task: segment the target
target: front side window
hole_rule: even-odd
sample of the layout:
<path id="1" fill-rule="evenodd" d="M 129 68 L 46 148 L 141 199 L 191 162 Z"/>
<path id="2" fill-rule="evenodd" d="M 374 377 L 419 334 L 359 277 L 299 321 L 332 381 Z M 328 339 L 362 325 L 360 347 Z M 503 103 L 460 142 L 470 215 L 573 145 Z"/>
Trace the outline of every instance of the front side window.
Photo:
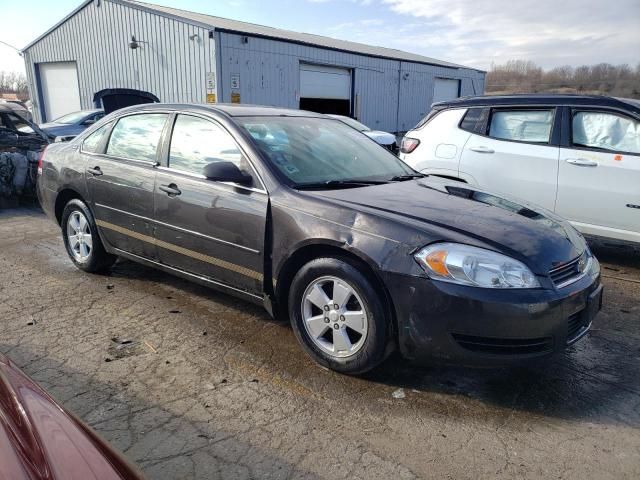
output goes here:
<path id="1" fill-rule="evenodd" d="M 640 122 L 624 116 L 612 113 L 602 112 L 579 111 L 574 113 L 572 121 L 572 141 L 573 145 L 607 150 L 613 152 L 622 152 L 640 154 Z"/>
<path id="2" fill-rule="evenodd" d="M 109 129 L 113 122 L 112 122 L 99 128 L 88 136 L 82 143 L 82 151 L 89 153 L 102 153 L 98 151 L 102 141 L 104 137 L 107 133 Z"/>
<path id="3" fill-rule="evenodd" d="M 362 181 L 387 181 L 396 176 L 416 174 L 413 170 L 388 151 L 382 148 L 349 126 L 331 119 L 310 117 L 239 117 L 235 120 L 251 135 L 256 145 L 268 159 L 294 186 L 329 185 L 335 182 Z"/>
<path id="4" fill-rule="evenodd" d="M 151 113 L 149 114 L 138 114 L 122 117 L 118 122 L 112 132 L 107 149 L 107 154 L 123 158 L 142 161 L 156 162 L 157 158 L 157 150 L 161 135 L 168 115 L 161 113 Z"/>
<path id="5" fill-rule="evenodd" d="M 174 127 L 170 145 L 169 160 L 169 167 L 191 173 L 202 175 L 205 166 L 211 163 L 219 161 L 231 161 L 242 170 L 248 173 L 250 169 L 249 165 L 232 136 L 224 129 L 211 121 L 198 117 L 186 115 L 178 115 Z"/>
<path id="6" fill-rule="evenodd" d="M 538 143 L 548 143 L 550 139 L 553 123 L 553 110 L 496 110 L 492 111 L 489 136 L 497 139 Z"/>

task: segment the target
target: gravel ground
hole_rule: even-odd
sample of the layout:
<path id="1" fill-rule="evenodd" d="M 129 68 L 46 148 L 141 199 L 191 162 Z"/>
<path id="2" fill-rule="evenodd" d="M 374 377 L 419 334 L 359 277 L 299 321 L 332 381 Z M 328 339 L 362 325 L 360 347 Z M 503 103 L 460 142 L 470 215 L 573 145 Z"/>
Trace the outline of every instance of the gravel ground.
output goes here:
<path id="1" fill-rule="evenodd" d="M 36 210 L 0 211 L 0 351 L 10 357 L 66 407 L 76 413 L 154 479 L 360 478 L 365 479 L 462 478 L 640 478 L 640 253 L 608 248 L 595 249 L 604 266 L 605 304 L 588 337 L 561 355 L 542 363 L 511 369 L 473 369 L 413 366 L 395 357 L 364 378 L 345 377 L 315 366 L 299 348 L 288 325 L 271 320 L 261 308 L 130 262 L 118 263 L 109 276 L 88 275 L 76 269 L 67 258 L 57 227 Z"/>

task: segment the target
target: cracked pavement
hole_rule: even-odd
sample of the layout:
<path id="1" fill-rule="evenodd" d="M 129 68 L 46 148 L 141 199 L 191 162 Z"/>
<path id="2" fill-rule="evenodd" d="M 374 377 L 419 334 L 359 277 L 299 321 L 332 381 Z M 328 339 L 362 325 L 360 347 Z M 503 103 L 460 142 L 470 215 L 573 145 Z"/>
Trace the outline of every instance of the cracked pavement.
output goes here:
<path id="1" fill-rule="evenodd" d="M 271 320 L 262 308 L 131 262 L 119 262 L 108 276 L 87 274 L 76 269 L 67 258 L 57 226 L 34 209 L 0 210 L 0 349 L 67 408 L 83 419 L 153 479 L 283 479 L 542 478 L 640 478 L 640 253 L 601 247 L 593 249 L 602 262 L 606 301 L 587 338 L 555 358 L 523 367 L 503 369 L 477 369 L 414 366 L 394 356 L 375 372 L 360 378 L 346 377 L 318 367 L 301 351 L 288 325 Z M 395 398 L 392 393 L 402 388 L 405 398 Z"/>

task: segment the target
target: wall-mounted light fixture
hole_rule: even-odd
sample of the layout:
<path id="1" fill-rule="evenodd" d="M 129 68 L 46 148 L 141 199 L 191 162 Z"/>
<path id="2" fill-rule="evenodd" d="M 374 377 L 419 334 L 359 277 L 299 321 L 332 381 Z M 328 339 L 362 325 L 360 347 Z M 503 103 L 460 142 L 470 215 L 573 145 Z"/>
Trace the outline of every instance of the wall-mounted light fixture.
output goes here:
<path id="1" fill-rule="evenodd" d="M 129 43 L 129 48 L 133 50 L 140 48 L 142 43 L 147 43 L 147 42 L 139 40 L 136 39 L 134 34 L 131 36 L 131 40 Z"/>

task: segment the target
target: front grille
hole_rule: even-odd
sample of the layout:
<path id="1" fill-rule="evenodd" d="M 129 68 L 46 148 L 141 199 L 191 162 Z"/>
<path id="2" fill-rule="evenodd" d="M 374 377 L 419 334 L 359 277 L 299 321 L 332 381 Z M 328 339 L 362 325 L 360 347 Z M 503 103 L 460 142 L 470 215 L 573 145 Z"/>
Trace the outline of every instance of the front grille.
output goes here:
<path id="1" fill-rule="evenodd" d="M 574 314 L 569 317 L 567 325 L 567 344 L 571 344 L 581 337 L 583 333 L 587 330 L 589 326 L 587 320 L 587 315 L 585 315 L 585 310 Z"/>
<path id="2" fill-rule="evenodd" d="M 582 255 L 569 262 L 550 270 L 549 274 L 555 286 L 559 288 L 568 284 L 582 276 L 587 262 L 587 254 L 583 253 Z"/>
<path id="3" fill-rule="evenodd" d="M 541 353 L 552 350 L 553 345 L 552 338 L 548 337 L 529 339 L 517 339 L 495 338 L 453 334 L 454 339 L 461 347 L 474 352 L 503 355 L 517 355 Z"/>

